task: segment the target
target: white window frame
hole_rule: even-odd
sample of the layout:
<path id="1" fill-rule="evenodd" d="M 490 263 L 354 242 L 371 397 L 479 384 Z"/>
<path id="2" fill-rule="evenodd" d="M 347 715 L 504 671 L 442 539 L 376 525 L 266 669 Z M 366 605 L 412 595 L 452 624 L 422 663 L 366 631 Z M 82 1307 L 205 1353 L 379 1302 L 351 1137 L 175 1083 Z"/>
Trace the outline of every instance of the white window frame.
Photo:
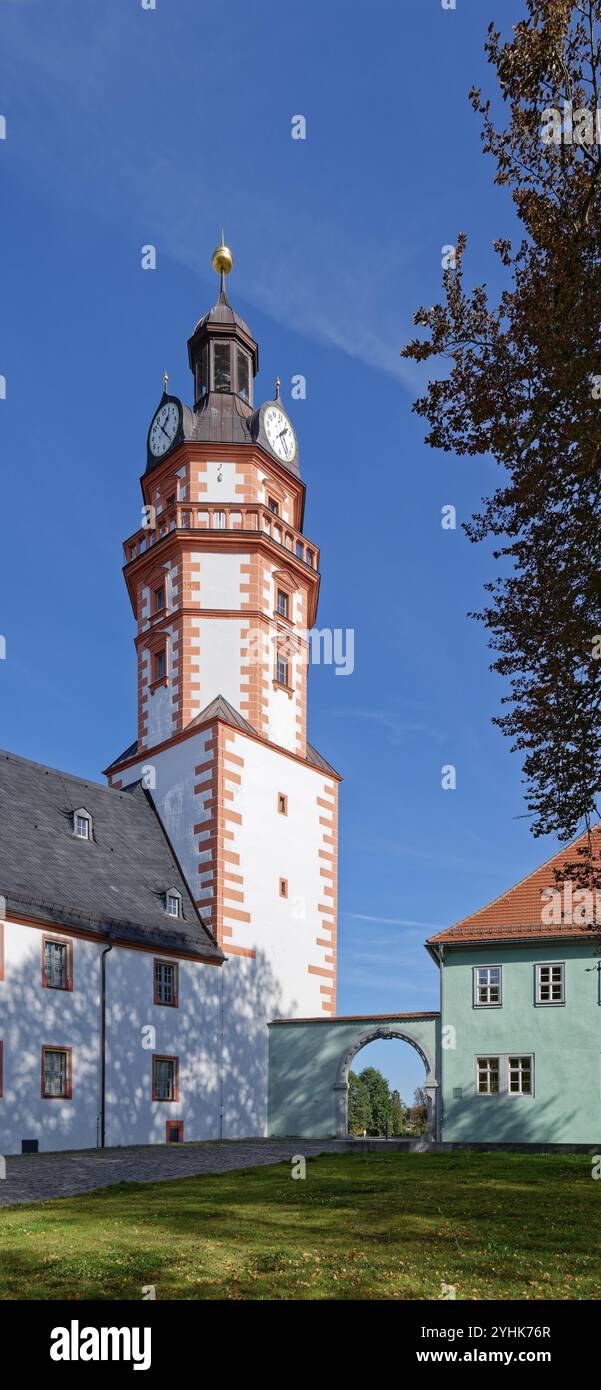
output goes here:
<path id="1" fill-rule="evenodd" d="M 500 1097 L 533 1099 L 535 1094 L 535 1054 L 516 1050 L 509 1054 L 482 1051 L 474 1055 L 474 1088 L 476 1097 Z M 497 1060 L 498 1066 L 499 1087 L 497 1091 L 479 1091 L 479 1079 L 480 1073 L 479 1062 L 490 1063 Z M 521 1064 L 519 1069 L 520 1081 L 523 1072 L 529 1069 L 531 1090 L 510 1090 L 511 1063 L 528 1063 L 523 1068 Z"/>
<path id="2" fill-rule="evenodd" d="M 557 1007 L 565 1004 L 565 962 L 552 961 L 536 963 L 534 967 L 535 977 L 535 1005 L 542 1007 Z M 541 998 L 541 989 L 546 986 L 552 992 L 554 983 L 551 972 L 560 970 L 560 998 Z M 544 985 L 541 976 L 542 971 L 550 971 L 548 980 Z"/>
<path id="3" fill-rule="evenodd" d="M 529 1098 L 534 1095 L 534 1059 L 533 1054 L 512 1054 L 507 1055 L 507 1095 L 512 1096 L 525 1096 Z M 530 1090 L 524 1091 L 522 1087 L 522 1074 L 527 1070 L 530 1081 Z M 516 1090 L 511 1088 L 512 1071 L 517 1072 L 520 1082 L 520 1088 Z"/>
<path id="4" fill-rule="evenodd" d="M 498 965 L 473 966 L 473 1008 L 500 1008 L 502 1004 L 502 966 Z M 498 971 L 499 977 L 497 986 L 490 983 L 490 972 L 494 970 Z M 498 988 L 499 997 L 497 1001 L 490 1000 L 490 990 L 494 988 Z M 480 1000 L 479 993 L 481 989 L 486 991 L 488 997 Z M 479 982 L 479 973 L 485 973 L 486 979 L 484 983 Z"/>
<path id="5" fill-rule="evenodd" d="M 178 889 L 173 888 L 166 890 L 165 897 L 165 911 L 167 916 L 174 920 L 181 920 L 183 916 L 182 905 L 182 896 Z M 174 912 L 170 910 L 170 901 L 175 900 L 178 909 Z"/>
<path id="6" fill-rule="evenodd" d="M 83 807 L 73 811 L 73 828 L 72 832 L 74 837 L 86 841 L 91 841 L 93 837 L 93 824 L 91 815 Z M 86 832 L 82 834 L 78 828 L 80 822 L 86 826 Z"/>
<path id="7" fill-rule="evenodd" d="M 475 1060 L 476 1095 L 480 1096 L 488 1096 L 501 1094 L 501 1056 L 497 1054 L 477 1054 Z M 485 1090 L 481 1090 L 480 1085 L 481 1071 L 484 1071 L 489 1084 L 491 1074 L 496 1070 L 498 1081 L 498 1086 L 496 1090 L 490 1090 L 490 1083 Z M 496 1069 L 490 1064 L 497 1063 Z M 485 1064 L 483 1069 L 480 1064 Z"/>

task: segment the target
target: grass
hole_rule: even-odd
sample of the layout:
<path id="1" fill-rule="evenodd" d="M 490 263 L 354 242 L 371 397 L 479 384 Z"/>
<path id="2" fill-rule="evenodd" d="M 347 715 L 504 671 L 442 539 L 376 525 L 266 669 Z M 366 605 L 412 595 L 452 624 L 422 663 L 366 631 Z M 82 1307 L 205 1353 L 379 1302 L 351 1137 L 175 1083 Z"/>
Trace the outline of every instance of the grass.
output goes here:
<path id="1" fill-rule="evenodd" d="M 601 1183 L 591 1181 L 591 1160 L 587 1155 L 462 1154 L 354 1154 L 307 1159 L 306 1180 L 292 1180 L 290 1164 L 151 1184 L 121 1184 L 84 1196 L 0 1209 L 0 1299 L 141 1300 L 143 1285 L 155 1284 L 157 1299 L 220 1300 L 415 1300 L 440 1298 L 442 1282 L 456 1285 L 458 1299 L 599 1299 Z"/>

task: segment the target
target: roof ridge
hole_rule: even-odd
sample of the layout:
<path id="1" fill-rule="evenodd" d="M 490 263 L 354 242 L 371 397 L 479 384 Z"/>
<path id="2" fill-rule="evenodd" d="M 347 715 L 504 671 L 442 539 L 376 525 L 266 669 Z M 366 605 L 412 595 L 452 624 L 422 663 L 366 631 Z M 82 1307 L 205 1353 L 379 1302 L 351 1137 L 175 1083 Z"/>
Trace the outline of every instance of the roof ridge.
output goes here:
<path id="1" fill-rule="evenodd" d="M 67 779 L 80 785 L 87 786 L 97 791 L 121 794 L 125 794 L 125 789 L 109 786 L 105 783 L 95 781 L 88 777 L 81 777 L 54 766 L 45 764 L 39 762 L 0 748 L 0 760 L 11 762 L 16 765 L 23 765 L 47 773 L 51 773 L 58 777 Z"/>

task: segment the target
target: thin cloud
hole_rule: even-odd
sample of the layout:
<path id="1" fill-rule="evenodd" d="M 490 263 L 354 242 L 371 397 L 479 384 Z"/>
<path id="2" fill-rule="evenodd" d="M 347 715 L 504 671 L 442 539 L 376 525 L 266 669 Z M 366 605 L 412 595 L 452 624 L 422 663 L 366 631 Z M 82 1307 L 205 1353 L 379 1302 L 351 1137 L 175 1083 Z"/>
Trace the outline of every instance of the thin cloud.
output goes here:
<path id="1" fill-rule="evenodd" d="M 403 919 L 391 917 L 385 917 L 356 913 L 346 914 L 347 919 L 386 925 L 397 926 L 430 930 L 443 930 L 445 924 L 437 924 L 408 919 Z"/>

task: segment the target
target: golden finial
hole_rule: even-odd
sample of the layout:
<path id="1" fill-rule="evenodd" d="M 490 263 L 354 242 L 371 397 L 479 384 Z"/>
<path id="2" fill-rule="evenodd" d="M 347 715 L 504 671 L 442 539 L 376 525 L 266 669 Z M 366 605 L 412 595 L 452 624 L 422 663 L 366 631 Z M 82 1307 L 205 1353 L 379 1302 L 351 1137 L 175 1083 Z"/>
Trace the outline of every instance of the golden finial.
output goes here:
<path id="1" fill-rule="evenodd" d="M 224 234 L 222 228 L 221 235 L 221 242 L 213 252 L 212 263 L 215 271 L 223 276 L 229 274 L 233 265 L 233 256 L 231 250 L 224 244 Z"/>

